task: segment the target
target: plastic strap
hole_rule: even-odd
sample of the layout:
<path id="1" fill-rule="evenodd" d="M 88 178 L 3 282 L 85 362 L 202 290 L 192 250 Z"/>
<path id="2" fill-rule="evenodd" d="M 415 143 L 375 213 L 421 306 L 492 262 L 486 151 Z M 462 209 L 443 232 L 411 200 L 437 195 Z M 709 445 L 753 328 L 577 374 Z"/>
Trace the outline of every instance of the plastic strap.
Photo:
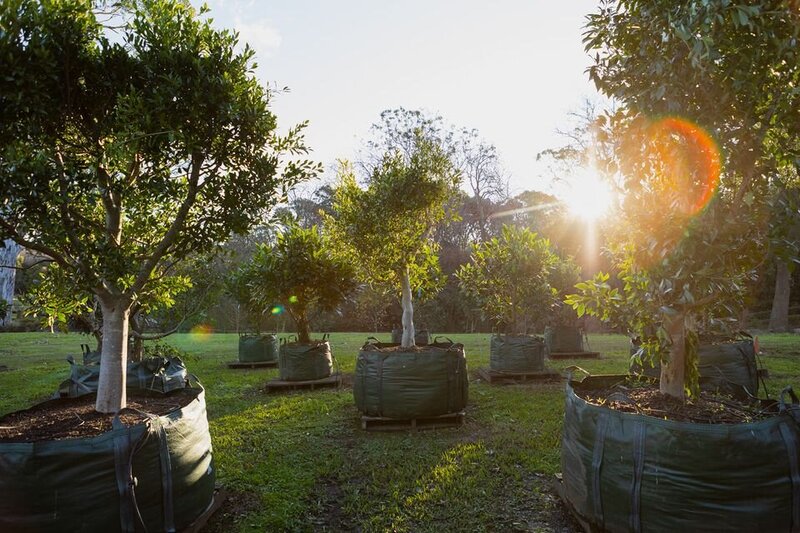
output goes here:
<path id="1" fill-rule="evenodd" d="M 134 508 L 131 489 L 133 484 L 132 466 L 130 459 L 131 444 L 130 439 L 130 431 L 126 431 L 117 414 L 112 421 L 112 430 L 120 430 L 113 436 L 115 470 L 120 506 L 120 522 L 121 530 L 126 533 L 135 533 Z"/>
<path id="2" fill-rule="evenodd" d="M 788 454 L 792 488 L 792 531 L 797 531 L 800 527 L 800 466 L 798 463 L 798 448 L 796 439 L 794 434 L 785 423 L 780 423 L 779 429 Z"/>
<path id="3" fill-rule="evenodd" d="M 387 355 L 379 355 L 378 376 L 378 416 L 383 416 L 382 403 L 383 393 L 383 369 L 384 361 Z"/>
<path id="4" fill-rule="evenodd" d="M 634 467 L 634 475 L 631 488 L 631 507 L 630 524 L 631 530 L 637 533 L 641 532 L 641 515 L 640 511 L 641 495 L 641 486 L 644 462 L 644 451 L 646 428 L 644 422 L 640 421 L 636 423 L 634 431 L 633 453 Z"/>
<path id="5" fill-rule="evenodd" d="M 373 336 L 370 336 L 366 338 L 368 342 L 365 344 L 373 344 L 368 341 L 374 341 L 375 344 L 380 343 L 380 342 L 377 338 Z"/>
<path id="6" fill-rule="evenodd" d="M 322 339 L 322 341 L 327 341 L 329 338 L 329 333 L 324 333 Z"/>
<path id="7" fill-rule="evenodd" d="M 435 336 L 433 340 L 433 344 L 434 344 L 438 343 L 440 338 L 443 339 L 444 339 L 449 342 L 451 346 L 455 344 L 451 339 L 445 336 Z"/>
<path id="8" fill-rule="evenodd" d="M 794 392 L 791 385 L 784 388 L 781 392 L 779 398 L 779 412 L 782 413 L 786 411 L 787 407 L 785 397 L 788 394 L 791 400 L 791 406 L 797 406 L 798 402 L 798 397 Z"/>
<path id="9" fill-rule="evenodd" d="M 151 414 L 151 423 L 158 436 L 161 468 L 162 493 L 164 517 L 164 530 L 171 533 L 176 531 L 174 524 L 173 488 L 171 462 L 168 445 L 166 431 L 159 417 Z"/>
<path id="10" fill-rule="evenodd" d="M 607 413 L 602 413 L 599 418 L 597 432 L 595 438 L 592 460 L 592 498 L 594 505 L 594 515 L 602 529 L 604 526 L 604 520 L 601 489 L 601 471 L 603 459 L 604 443 L 608 425 L 608 417 Z"/>

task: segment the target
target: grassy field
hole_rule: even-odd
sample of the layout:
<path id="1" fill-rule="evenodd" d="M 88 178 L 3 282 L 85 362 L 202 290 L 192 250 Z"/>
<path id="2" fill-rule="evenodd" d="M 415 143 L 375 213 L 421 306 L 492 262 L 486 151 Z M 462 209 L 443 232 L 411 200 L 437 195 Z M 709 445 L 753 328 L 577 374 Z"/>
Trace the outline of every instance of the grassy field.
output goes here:
<path id="1" fill-rule="evenodd" d="M 262 390 L 264 383 L 277 375 L 277 370 L 228 370 L 223 363 L 237 359 L 236 334 L 186 335 L 173 335 L 168 342 L 190 353 L 186 364 L 207 388 L 208 409 L 219 481 L 234 494 L 230 502 L 214 518 L 211 531 L 573 531 L 573 527 L 550 490 L 551 477 L 560 470 L 559 453 L 563 405 L 563 384 L 491 386 L 475 378 L 474 369 L 488 365 L 488 334 L 454 334 L 449 337 L 465 345 L 470 373 L 470 398 L 464 427 L 417 433 L 363 433 L 350 388 L 267 396 Z M 52 394 L 69 372 L 64 356 L 80 354 L 79 345 L 88 339 L 76 334 L 4 333 L 0 335 L 0 363 L 12 370 L 0 373 L 0 414 L 23 408 Z M 800 335 L 765 335 L 760 338 L 763 365 L 771 372 L 767 384 L 773 396 L 786 384 L 800 385 Z M 548 366 L 560 370 L 576 364 L 593 373 L 623 373 L 627 367 L 628 341 L 620 335 L 590 335 L 591 349 L 602 352 L 602 360 L 551 361 Z M 368 334 L 344 333 L 331 335 L 332 349 L 344 373 L 353 373 L 357 351 Z"/>

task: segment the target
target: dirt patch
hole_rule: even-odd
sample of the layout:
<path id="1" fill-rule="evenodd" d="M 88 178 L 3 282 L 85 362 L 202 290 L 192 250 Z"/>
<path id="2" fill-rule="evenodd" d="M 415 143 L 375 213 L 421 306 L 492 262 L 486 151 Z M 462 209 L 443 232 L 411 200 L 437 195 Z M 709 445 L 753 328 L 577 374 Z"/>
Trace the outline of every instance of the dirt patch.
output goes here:
<path id="1" fill-rule="evenodd" d="M 31 442 L 91 437 L 100 435 L 112 429 L 113 414 L 103 414 L 95 411 L 95 395 L 88 395 L 80 398 L 49 401 L 26 410 L 14 412 L 0 418 L 0 442 Z M 128 408 L 120 410 L 120 419 L 124 425 L 131 426 L 145 421 L 148 417 L 141 412 L 163 415 L 187 405 L 196 397 L 195 393 L 180 390 L 164 396 L 144 395 L 128 395 Z"/>
<path id="2" fill-rule="evenodd" d="M 699 397 L 685 401 L 660 393 L 657 387 L 652 385 L 644 385 L 628 386 L 619 384 L 609 388 L 584 391 L 575 390 L 577 394 L 590 403 L 611 408 L 619 411 L 639 414 L 681 422 L 716 424 L 723 423 L 747 423 L 768 418 L 775 415 L 772 411 L 766 412 L 760 407 L 749 405 L 729 396 L 702 391 Z"/>
<path id="3" fill-rule="evenodd" d="M 521 481 L 522 487 L 514 483 L 508 483 L 507 488 L 513 492 L 506 494 L 500 494 L 497 503 L 501 508 L 498 518 L 497 531 L 542 531 L 564 533 L 577 533 L 583 530 L 566 508 L 553 488 L 554 478 L 538 473 L 523 473 Z"/>
<path id="4" fill-rule="evenodd" d="M 344 494 L 339 480 L 333 477 L 326 477 L 318 480 L 312 493 L 315 497 L 309 502 L 308 521 L 314 531 L 354 531 L 354 525 L 348 518 L 342 508 Z"/>
<path id="5" fill-rule="evenodd" d="M 207 523 L 202 529 L 202 533 L 230 533 L 231 529 L 235 529 L 230 526 L 237 524 L 246 519 L 248 515 L 257 511 L 262 508 L 261 498 L 256 494 L 252 492 L 236 491 L 227 491 L 227 496 L 221 507 L 213 514 Z"/>

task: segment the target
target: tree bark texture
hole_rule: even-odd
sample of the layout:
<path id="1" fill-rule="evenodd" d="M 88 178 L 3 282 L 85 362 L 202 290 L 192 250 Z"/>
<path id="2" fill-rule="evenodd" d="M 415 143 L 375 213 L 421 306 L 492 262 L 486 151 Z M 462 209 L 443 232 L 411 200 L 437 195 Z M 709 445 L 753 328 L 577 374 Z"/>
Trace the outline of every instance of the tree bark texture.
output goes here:
<path id="1" fill-rule="evenodd" d="M 407 348 L 415 346 L 415 331 L 413 321 L 413 313 L 412 294 L 408 269 L 406 268 L 402 276 L 402 296 L 401 300 L 402 310 L 402 320 L 403 332 L 401 342 L 402 347 Z"/>
<path id="2" fill-rule="evenodd" d="M 12 308 L 15 284 L 15 276 L 16 272 L 15 268 L 17 256 L 21 247 L 15 242 L 11 240 L 5 240 L 3 248 L 0 248 L 0 299 L 5 300 L 8 304 L 7 313 L 4 319 L 0 319 L 0 325 L 6 325 L 11 323 L 12 319 Z"/>
<path id="3" fill-rule="evenodd" d="M 769 323 L 769 330 L 775 332 L 787 332 L 789 329 L 789 319 L 788 321 L 790 302 L 791 278 L 788 263 L 780 259 L 776 259 L 776 276 L 775 289 Z"/>
<path id="4" fill-rule="evenodd" d="M 130 303 L 123 297 L 106 296 L 100 299 L 103 316 L 103 339 L 98 390 L 96 404 L 96 411 L 104 413 L 115 413 L 127 406 L 126 387 L 126 376 Z"/>
<path id="5" fill-rule="evenodd" d="M 684 315 L 680 315 L 666 324 L 668 333 L 669 333 L 672 341 L 668 362 L 662 362 L 660 378 L 660 393 L 674 397 L 684 400 L 684 394 L 685 372 L 686 348 L 686 333 Z"/>

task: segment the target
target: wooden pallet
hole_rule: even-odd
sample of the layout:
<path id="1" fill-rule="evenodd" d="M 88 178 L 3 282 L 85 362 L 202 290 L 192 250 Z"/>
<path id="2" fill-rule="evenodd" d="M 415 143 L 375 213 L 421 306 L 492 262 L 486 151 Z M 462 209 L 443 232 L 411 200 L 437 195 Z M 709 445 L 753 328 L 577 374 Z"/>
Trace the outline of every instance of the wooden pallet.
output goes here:
<path id="1" fill-rule="evenodd" d="M 548 358 L 553 360 L 570 359 L 590 359 L 599 358 L 600 352 L 581 351 L 583 352 L 563 352 L 549 353 Z"/>
<path id="2" fill-rule="evenodd" d="M 550 370 L 546 370 L 539 372 L 513 373 L 509 372 L 499 372 L 484 368 L 480 368 L 476 371 L 482 379 L 488 383 L 493 384 L 522 383 L 527 382 L 547 382 L 560 381 L 563 379 L 562 375 L 558 372 Z"/>
<path id="3" fill-rule="evenodd" d="M 299 381 L 288 381 L 277 379 L 266 382 L 266 392 L 281 392 L 302 389 L 308 389 L 313 390 L 317 388 L 332 387 L 337 387 L 341 385 L 341 374 L 333 374 L 331 376 L 317 380 Z"/>
<path id="4" fill-rule="evenodd" d="M 201 531 L 211 517 L 222 505 L 227 497 L 227 493 L 224 489 L 217 487 L 214 492 L 211 503 L 207 509 L 191 524 L 181 531 L 181 533 L 196 533 Z"/>
<path id="5" fill-rule="evenodd" d="M 265 361 L 247 362 L 235 361 L 227 363 L 227 367 L 233 369 L 249 369 L 270 368 L 274 368 L 278 366 L 278 361 Z"/>
<path id="6" fill-rule="evenodd" d="M 466 414 L 462 411 L 438 416 L 430 417 L 407 419 L 398 419 L 394 418 L 361 416 L 362 428 L 367 431 L 404 431 L 408 430 L 415 432 L 420 430 L 459 427 L 463 424 L 464 414 Z"/>

